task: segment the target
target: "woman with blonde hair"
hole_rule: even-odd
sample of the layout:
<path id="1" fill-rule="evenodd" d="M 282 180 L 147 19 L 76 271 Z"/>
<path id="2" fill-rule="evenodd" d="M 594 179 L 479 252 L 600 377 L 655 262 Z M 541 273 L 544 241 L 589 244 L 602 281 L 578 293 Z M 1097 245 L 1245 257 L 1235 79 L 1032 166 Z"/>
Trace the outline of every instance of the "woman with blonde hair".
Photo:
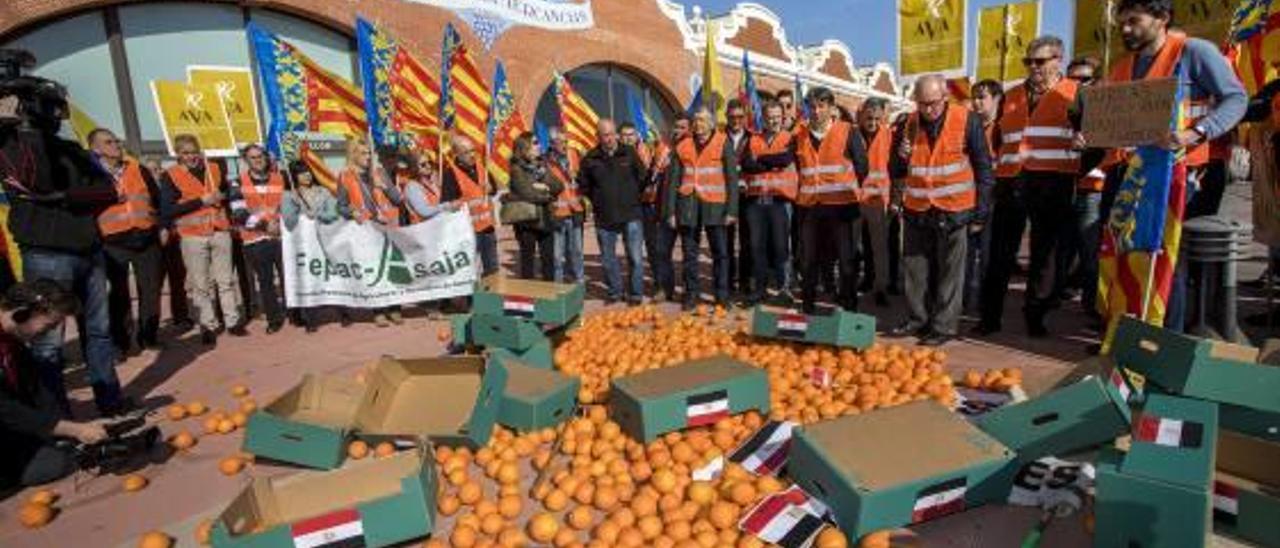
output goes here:
<path id="1" fill-rule="evenodd" d="M 389 179 L 386 173 L 375 163 L 372 148 L 366 139 L 359 137 L 348 142 L 347 165 L 340 175 L 337 190 L 337 208 L 342 217 L 360 223 L 372 222 L 391 227 L 399 226 L 400 209 L 403 204 L 403 198 L 398 188 Z M 376 325 L 386 327 L 392 324 L 398 325 L 404 322 L 398 306 L 374 309 Z"/>

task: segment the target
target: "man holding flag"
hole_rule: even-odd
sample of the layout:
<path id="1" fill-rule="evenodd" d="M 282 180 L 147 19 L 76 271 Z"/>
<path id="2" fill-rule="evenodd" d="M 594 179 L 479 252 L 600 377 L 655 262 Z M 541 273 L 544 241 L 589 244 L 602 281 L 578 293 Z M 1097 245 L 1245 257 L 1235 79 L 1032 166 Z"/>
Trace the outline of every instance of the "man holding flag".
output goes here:
<path id="1" fill-rule="evenodd" d="M 1117 6 L 1117 18 L 1127 55 L 1112 67 L 1110 82 L 1178 77 L 1178 110 L 1172 118 L 1170 132 L 1159 142 L 1138 148 L 1119 185 L 1108 185 L 1108 193 L 1114 199 L 1110 212 L 1100 251 L 1099 311 L 1111 326 L 1123 314 L 1136 314 L 1149 323 L 1182 330 L 1184 273 L 1175 278 L 1181 229 L 1186 203 L 1209 159 L 1207 143 L 1231 130 L 1242 118 L 1248 103 L 1244 89 L 1214 44 L 1168 29 L 1173 16 L 1173 0 L 1121 0 Z M 1087 140 L 1081 135 L 1076 144 L 1082 147 Z M 1112 162 L 1124 153 L 1117 150 Z"/>

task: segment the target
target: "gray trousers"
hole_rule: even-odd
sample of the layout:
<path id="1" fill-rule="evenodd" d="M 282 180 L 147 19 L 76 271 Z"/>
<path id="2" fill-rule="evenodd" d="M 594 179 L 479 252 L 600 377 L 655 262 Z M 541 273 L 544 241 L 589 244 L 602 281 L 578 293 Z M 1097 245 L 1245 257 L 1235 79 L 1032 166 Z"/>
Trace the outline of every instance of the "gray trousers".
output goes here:
<path id="1" fill-rule="evenodd" d="M 904 224 L 904 247 L 903 264 L 905 275 L 905 294 L 908 307 L 908 324 L 913 327 L 928 327 L 935 333 L 953 336 L 957 334 L 959 317 L 963 302 L 964 274 L 968 243 L 968 225 L 940 226 L 935 222 L 927 222 L 908 213 Z"/>

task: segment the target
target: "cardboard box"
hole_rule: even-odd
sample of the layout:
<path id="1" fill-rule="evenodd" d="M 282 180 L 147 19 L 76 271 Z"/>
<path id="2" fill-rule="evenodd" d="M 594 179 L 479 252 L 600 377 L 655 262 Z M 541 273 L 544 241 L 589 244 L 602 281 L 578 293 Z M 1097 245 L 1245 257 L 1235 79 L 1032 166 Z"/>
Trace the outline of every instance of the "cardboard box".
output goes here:
<path id="1" fill-rule="evenodd" d="M 1215 477 L 1213 500 L 1215 530 L 1264 546 L 1280 546 L 1280 444 L 1225 431 L 1220 433 L 1217 441 L 1218 471 Z"/>
<path id="2" fill-rule="evenodd" d="M 1128 458 L 1114 448 L 1105 448 L 1095 462 L 1096 480 L 1094 547 L 1103 548 L 1203 548 L 1210 529 L 1211 494 L 1207 488 L 1191 487 L 1124 472 Z"/>
<path id="3" fill-rule="evenodd" d="M 787 309 L 760 305 L 753 310 L 752 335 L 762 337 L 818 344 L 865 349 L 874 343 L 876 328 L 875 317 L 863 314 L 853 313 L 833 308 L 820 310 L 818 314 L 806 315 Z"/>
<path id="4" fill-rule="evenodd" d="M 529 366 L 549 370 L 554 368 L 554 355 L 551 340 L 545 336 L 543 340 L 522 351 L 517 351 L 504 348 L 491 348 L 487 351 L 492 355 L 499 355 L 520 361 Z"/>
<path id="5" fill-rule="evenodd" d="M 1221 429 L 1229 430 L 1275 442 L 1280 442 L 1280 413 L 1273 413 L 1227 404 L 1219 404 L 1219 418 Z"/>
<path id="6" fill-rule="evenodd" d="M 1130 429 L 1130 412 L 1125 396 L 1128 387 L 1121 389 L 1112 382 L 1125 383 L 1116 372 L 1113 381 L 1105 382 L 1097 376 L 1091 376 L 1074 384 L 1059 388 L 1030 400 L 1001 407 L 978 418 L 975 425 L 1016 453 L 1018 462 L 1025 463 L 1047 456 L 1058 455 L 1112 441 Z"/>
<path id="7" fill-rule="evenodd" d="M 921 401 L 798 427 L 792 441 L 787 468 L 795 483 L 830 507 L 840 528 L 852 537 L 859 537 L 873 531 L 900 527 L 954 513 L 989 500 L 983 493 L 999 489 L 991 484 L 1013 459 L 1013 452 L 960 416 L 933 401 Z"/>
<path id="8" fill-rule="evenodd" d="M 554 326 L 567 325 L 578 316 L 582 309 L 585 291 L 582 284 L 560 284 L 542 281 L 508 278 L 495 274 L 481 280 L 472 301 L 472 313 L 514 317 Z"/>
<path id="9" fill-rule="evenodd" d="M 384 358 L 371 370 L 364 385 L 341 377 L 309 375 L 299 384 L 251 416 L 245 433 L 244 450 L 261 457 L 322 469 L 337 468 L 345 459 L 347 441 L 355 435 L 370 440 L 430 437 L 436 443 L 481 446 L 487 443 L 498 413 L 508 375 L 501 363 L 485 364 L 485 358 L 465 356 L 406 360 Z"/>
<path id="10" fill-rule="evenodd" d="M 255 478 L 214 521 L 211 538 L 212 546 L 219 548 L 292 548 L 296 545 L 315 546 L 326 540 L 334 545 L 379 547 L 397 544 L 424 537 L 434 529 L 437 482 L 433 453 L 428 449 L 414 449 L 383 458 L 366 459 L 339 470 L 327 472 L 309 472 L 273 478 Z"/>
<path id="11" fill-rule="evenodd" d="M 1256 348 L 1223 342 L 1200 339 L 1152 326 L 1130 317 L 1124 317 L 1117 328 L 1113 345 L 1113 353 L 1118 364 L 1141 375 L 1149 382 L 1168 392 L 1280 414 L 1280 367 L 1257 367 L 1259 352 Z"/>
<path id="12" fill-rule="evenodd" d="M 754 409 L 765 415 L 769 413 L 770 399 L 768 376 L 765 371 L 724 355 L 719 355 L 666 368 L 656 369 L 613 379 L 609 404 L 611 417 L 633 438 L 648 442 L 663 434 L 692 427 L 714 424 L 719 419 Z"/>
<path id="13" fill-rule="evenodd" d="M 471 322 L 471 333 L 474 343 L 481 346 L 504 348 L 517 351 L 524 351 L 537 344 L 547 341 L 548 337 L 540 325 L 534 322 L 518 318 L 485 314 L 473 314 Z"/>
<path id="14" fill-rule="evenodd" d="M 1158 394 L 1149 394 L 1141 413 L 1134 417 L 1130 450 L 1121 466 L 1121 471 L 1128 475 L 1139 476 L 1189 488 L 1207 491 L 1211 485 L 1215 462 L 1215 442 L 1218 432 L 1217 404 L 1211 402 Z"/>
<path id="15" fill-rule="evenodd" d="M 526 432 L 555 426 L 573 417 L 581 382 L 579 378 L 527 364 L 507 354 L 493 352 L 490 359 L 501 361 L 508 373 L 507 388 L 503 391 L 498 423 L 521 432 Z"/>

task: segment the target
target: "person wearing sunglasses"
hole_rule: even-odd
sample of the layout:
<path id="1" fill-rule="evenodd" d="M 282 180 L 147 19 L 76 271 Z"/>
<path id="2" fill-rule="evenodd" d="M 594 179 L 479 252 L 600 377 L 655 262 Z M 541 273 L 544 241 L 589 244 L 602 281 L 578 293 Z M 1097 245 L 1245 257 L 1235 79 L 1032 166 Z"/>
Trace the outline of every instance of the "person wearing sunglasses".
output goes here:
<path id="1" fill-rule="evenodd" d="M 1071 229 L 1063 246 L 1063 253 L 1057 264 L 1055 298 L 1060 301 L 1072 301 L 1076 292 L 1080 293 L 1083 311 L 1093 320 L 1097 317 L 1094 305 L 1096 298 L 1099 241 L 1101 234 L 1101 201 L 1106 173 L 1100 168 L 1096 167 L 1079 177 L 1077 181 Z M 1093 86 L 1100 79 L 1101 63 L 1095 56 L 1085 56 L 1071 61 L 1067 68 L 1066 76 L 1083 87 Z"/>
<path id="2" fill-rule="evenodd" d="M 243 148 L 241 155 L 247 167 L 229 187 L 231 218 L 241 238 L 244 254 L 250 265 L 267 322 L 266 334 L 273 334 L 281 330 L 285 320 L 284 304 L 277 288 L 277 277 L 283 279 L 280 209 L 285 189 L 285 179 L 262 145 L 252 144 Z"/>
<path id="3" fill-rule="evenodd" d="M 1043 337 L 1049 335 L 1043 319 L 1053 306 L 1055 258 L 1070 226 L 1074 190 L 1081 163 L 1081 152 L 1073 144 L 1080 127 L 1082 103 L 1078 82 L 1064 77 L 1062 70 L 1063 42 L 1055 36 L 1042 36 L 1029 43 L 1023 62 L 1028 74 L 1024 82 L 1006 92 L 994 143 L 998 143 L 994 208 L 991 220 L 991 259 L 983 280 L 981 320 L 974 333 L 983 336 L 1001 331 L 1004 300 L 1025 232 L 1029 223 L 1031 254 L 1023 311 L 1028 336 Z"/>

